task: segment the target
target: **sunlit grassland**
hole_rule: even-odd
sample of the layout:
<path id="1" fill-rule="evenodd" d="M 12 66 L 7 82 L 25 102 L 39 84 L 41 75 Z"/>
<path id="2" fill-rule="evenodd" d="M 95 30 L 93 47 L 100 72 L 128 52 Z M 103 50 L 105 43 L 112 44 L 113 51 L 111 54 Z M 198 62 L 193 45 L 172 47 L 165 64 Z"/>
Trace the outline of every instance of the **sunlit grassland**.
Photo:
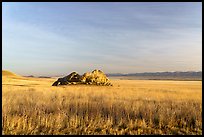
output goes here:
<path id="1" fill-rule="evenodd" d="M 62 86 L 54 87 L 51 86 L 55 79 L 37 78 L 14 78 L 2 77 L 2 120 L 3 134 L 202 134 L 202 81 L 180 81 L 148 80 L 112 80 L 113 87 L 83 85 Z"/>

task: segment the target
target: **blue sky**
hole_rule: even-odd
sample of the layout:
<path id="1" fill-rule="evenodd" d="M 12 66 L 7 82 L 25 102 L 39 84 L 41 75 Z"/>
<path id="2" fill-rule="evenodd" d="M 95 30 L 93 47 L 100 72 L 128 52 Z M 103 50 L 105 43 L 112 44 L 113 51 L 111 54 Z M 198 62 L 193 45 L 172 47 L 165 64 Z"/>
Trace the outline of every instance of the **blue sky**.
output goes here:
<path id="1" fill-rule="evenodd" d="M 2 69 L 9 70 L 22 75 L 47 75 L 51 76 L 56 75 L 66 75 L 72 71 L 76 71 L 82 74 L 87 71 L 91 71 L 95 69 L 100 69 L 107 73 L 126 73 L 145 72 L 168 71 L 200 71 L 202 68 L 202 3 L 166 3 L 130 3 L 103 2 L 95 3 L 70 2 L 64 3 L 61 2 L 57 3 L 53 2 L 47 3 L 30 2 L 26 3 L 3 2 L 2 11 L 2 35 L 3 40 L 2 44 Z"/>

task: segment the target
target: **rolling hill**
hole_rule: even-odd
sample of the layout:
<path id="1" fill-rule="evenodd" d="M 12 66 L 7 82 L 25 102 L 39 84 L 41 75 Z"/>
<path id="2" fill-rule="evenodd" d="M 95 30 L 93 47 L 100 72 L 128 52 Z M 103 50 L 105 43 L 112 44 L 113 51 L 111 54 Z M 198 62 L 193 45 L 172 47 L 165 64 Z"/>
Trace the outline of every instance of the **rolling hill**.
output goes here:
<path id="1" fill-rule="evenodd" d="M 2 70 L 2 76 L 10 76 L 8 77 L 13 76 L 11 77 L 20 76 L 16 74 L 7 70 Z"/>

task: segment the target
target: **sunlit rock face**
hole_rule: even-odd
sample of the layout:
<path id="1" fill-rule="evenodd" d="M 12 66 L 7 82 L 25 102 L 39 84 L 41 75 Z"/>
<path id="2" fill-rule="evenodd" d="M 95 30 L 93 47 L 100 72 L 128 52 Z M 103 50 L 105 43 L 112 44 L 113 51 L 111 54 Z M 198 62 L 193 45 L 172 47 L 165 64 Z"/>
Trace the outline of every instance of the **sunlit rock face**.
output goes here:
<path id="1" fill-rule="evenodd" d="M 90 73 L 85 73 L 83 74 L 81 79 L 83 83 L 87 84 L 98 85 L 111 86 L 112 84 L 111 85 L 110 81 L 104 73 L 100 70 L 95 70 Z"/>

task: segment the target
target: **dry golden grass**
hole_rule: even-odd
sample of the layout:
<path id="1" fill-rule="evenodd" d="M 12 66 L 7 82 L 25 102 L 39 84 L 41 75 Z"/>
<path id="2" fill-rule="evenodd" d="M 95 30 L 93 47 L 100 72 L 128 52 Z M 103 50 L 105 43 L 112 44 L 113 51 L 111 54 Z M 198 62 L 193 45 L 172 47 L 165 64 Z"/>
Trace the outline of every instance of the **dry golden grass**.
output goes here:
<path id="1" fill-rule="evenodd" d="M 188 134 L 202 134 L 202 81 L 167 81 L 145 80 L 112 80 L 113 87 L 82 85 L 77 85 L 53 87 L 51 85 L 57 79 L 35 78 L 10 78 L 6 76 L 2 76 L 2 85 L 3 91 L 2 96 L 2 120 L 3 134 L 116 134 Z"/>

